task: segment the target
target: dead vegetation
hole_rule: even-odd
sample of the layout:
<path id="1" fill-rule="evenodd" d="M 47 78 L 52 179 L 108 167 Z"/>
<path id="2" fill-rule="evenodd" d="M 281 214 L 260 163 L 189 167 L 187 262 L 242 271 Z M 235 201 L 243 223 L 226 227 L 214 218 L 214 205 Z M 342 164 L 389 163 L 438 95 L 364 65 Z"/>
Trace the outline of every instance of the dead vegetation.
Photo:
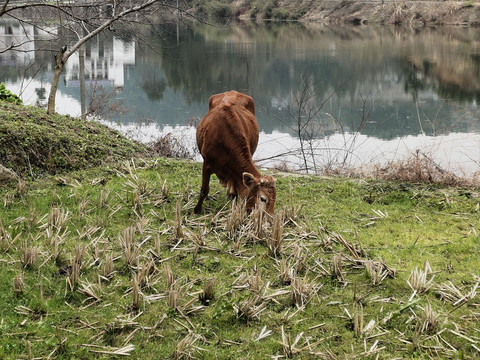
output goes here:
<path id="1" fill-rule="evenodd" d="M 183 159 L 193 159 L 198 151 L 194 146 L 190 146 L 186 145 L 186 142 L 181 139 L 177 136 L 171 133 L 169 133 L 160 137 L 154 142 L 150 146 L 151 150 L 155 156 L 161 156 L 170 158 Z"/>
<path id="2" fill-rule="evenodd" d="M 371 166 L 367 166 L 352 170 L 347 172 L 348 175 L 386 180 L 390 180 L 413 183 L 430 184 L 438 184 L 448 186 L 458 186 L 475 187 L 480 185 L 480 181 L 479 174 L 472 176 L 467 176 L 463 174 L 458 174 L 444 168 L 435 162 L 432 157 L 417 149 L 417 151 L 404 160 L 392 161 L 383 166 L 379 165 Z"/>

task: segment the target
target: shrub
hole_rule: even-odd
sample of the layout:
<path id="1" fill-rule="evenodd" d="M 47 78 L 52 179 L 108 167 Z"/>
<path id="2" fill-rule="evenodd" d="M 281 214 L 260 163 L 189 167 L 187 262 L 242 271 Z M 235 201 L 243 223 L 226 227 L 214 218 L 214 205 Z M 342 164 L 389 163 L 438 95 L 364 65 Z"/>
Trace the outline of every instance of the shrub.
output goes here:
<path id="1" fill-rule="evenodd" d="M 2 101 L 12 103 L 19 105 L 21 105 L 22 101 L 19 96 L 18 96 L 7 89 L 5 85 L 2 81 L 2 83 L 0 83 L 0 101 Z"/>
<path id="2" fill-rule="evenodd" d="M 223 20 L 231 18 L 233 15 L 233 11 L 231 5 L 227 4 L 218 4 L 218 5 L 211 8 L 211 13 L 210 13 L 213 18 L 217 20 Z"/>
<path id="3" fill-rule="evenodd" d="M 196 4 L 194 8 L 194 15 L 198 18 L 202 19 L 206 19 L 208 16 L 208 12 L 206 7 L 202 4 Z"/>
<path id="4" fill-rule="evenodd" d="M 272 11 L 272 17 L 273 19 L 282 20 L 288 20 L 290 16 L 288 12 L 289 11 L 287 11 L 283 9 L 277 8 Z"/>
<path id="5" fill-rule="evenodd" d="M 249 18 L 252 19 L 256 19 L 258 14 L 260 10 L 257 5 L 256 7 L 256 5 L 252 7 L 249 14 Z"/>
<path id="6" fill-rule="evenodd" d="M 267 2 L 263 10 L 263 18 L 266 19 L 270 19 L 274 18 L 273 14 L 275 9 L 276 9 L 278 4 L 276 0 L 272 0 L 268 2 Z"/>
<path id="7" fill-rule="evenodd" d="M 196 147 L 189 147 L 189 144 L 186 143 L 179 138 L 170 133 L 165 135 L 160 137 L 152 144 L 151 143 L 150 149 L 155 156 L 158 156 L 171 158 L 194 159 L 196 152 Z"/>

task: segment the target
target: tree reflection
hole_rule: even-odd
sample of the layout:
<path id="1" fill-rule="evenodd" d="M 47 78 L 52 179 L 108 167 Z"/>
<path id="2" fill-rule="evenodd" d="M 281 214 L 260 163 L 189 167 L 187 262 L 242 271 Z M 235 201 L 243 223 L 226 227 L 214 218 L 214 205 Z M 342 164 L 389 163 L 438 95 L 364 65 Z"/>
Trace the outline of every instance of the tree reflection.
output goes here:
<path id="1" fill-rule="evenodd" d="M 372 101 L 372 109 L 368 123 L 362 131 L 385 139 L 409 133 L 451 131 L 449 117 L 458 109 L 443 105 L 439 100 L 446 96 L 450 101 L 470 102 L 479 99 L 480 88 L 479 57 L 458 55 L 459 51 L 453 51 L 458 44 L 451 44 L 452 34 L 447 37 L 429 30 L 418 32 L 393 28 L 351 27 L 333 28 L 324 26 L 308 27 L 302 25 L 270 24 L 264 25 L 241 24 L 228 27 L 216 27 L 197 25 L 181 28 L 179 45 L 173 27 L 166 30 L 166 36 L 157 39 L 161 54 L 161 61 L 168 87 L 183 93 L 187 103 L 206 102 L 211 94 L 231 89 L 248 92 L 255 98 L 257 106 L 263 112 L 262 127 L 269 132 L 274 130 L 289 131 L 277 120 L 289 118 L 278 105 L 283 101 L 288 102 L 302 75 L 311 77 L 315 94 L 319 102 L 335 93 L 334 97 L 326 104 L 324 111 L 334 117 L 350 130 L 355 131 L 362 120 L 361 110 L 365 100 Z M 432 117 L 436 122 L 436 126 L 430 124 Z M 459 35 L 459 42 L 465 40 Z"/>
<path id="2" fill-rule="evenodd" d="M 160 125 L 186 123 L 190 117 L 204 116 L 210 95 L 232 89 L 248 93 L 255 98 L 258 119 L 264 132 L 291 132 L 292 120 L 287 110 L 295 108 L 294 93 L 298 88 L 302 77 L 309 79 L 316 101 L 321 104 L 327 98 L 320 115 L 333 119 L 347 131 L 354 132 L 361 127 L 361 133 L 385 139 L 424 132 L 430 134 L 446 133 L 458 127 L 476 130 L 480 129 L 478 103 L 480 99 L 480 30 L 443 28 L 418 31 L 397 27 L 349 26 L 335 27 L 315 24 L 285 23 L 244 23 L 222 26 L 170 23 L 151 29 L 144 27 L 137 29 L 141 39 L 150 39 L 142 42 L 119 40 L 114 33 L 97 39 L 86 47 L 87 73 L 107 87 L 114 87 L 130 112 L 122 115 L 121 122 L 134 122 L 138 119 L 155 119 Z M 52 65 L 52 55 L 46 52 L 36 51 L 34 61 L 20 70 L 16 63 L 9 64 L 8 54 L 1 54 L 0 80 L 15 81 L 35 76 L 48 80 Z M 74 62 L 69 61 L 72 69 L 65 74 L 66 82 L 61 91 L 78 99 L 76 86 L 78 78 Z M 362 110 L 366 105 L 372 109 L 365 121 Z M 123 53 L 117 49 L 126 47 L 127 43 L 129 48 Z M 329 130 L 317 136 L 328 136 Z"/>

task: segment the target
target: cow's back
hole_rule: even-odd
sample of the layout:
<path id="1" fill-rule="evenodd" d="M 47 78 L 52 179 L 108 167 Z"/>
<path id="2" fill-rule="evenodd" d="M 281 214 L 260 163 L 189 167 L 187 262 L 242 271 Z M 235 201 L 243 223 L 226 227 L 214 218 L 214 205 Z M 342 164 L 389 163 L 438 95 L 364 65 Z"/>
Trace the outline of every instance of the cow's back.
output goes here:
<path id="1" fill-rule="evenodd" d="M 227 93 L 212 95 L 209 100 L 209 111 L 197 128 L 197 145 L 202 156 L 216 174 L 218 169 L 226 166 L 231 167 L 243 162 L 250 160 L 257 147 L 259 134 L 259 127 L 255 117 L 254 102 L 250 96 L 233 91 Z"/>

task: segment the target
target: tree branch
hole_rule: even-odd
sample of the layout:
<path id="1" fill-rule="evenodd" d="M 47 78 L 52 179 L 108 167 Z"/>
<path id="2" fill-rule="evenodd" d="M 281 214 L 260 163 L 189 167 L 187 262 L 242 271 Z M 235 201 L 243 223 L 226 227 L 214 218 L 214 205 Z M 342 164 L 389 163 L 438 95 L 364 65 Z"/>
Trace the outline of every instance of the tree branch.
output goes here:
<path id="1" fill-rule="evenodd" d="M 63 54 L 63 59 L 65 61 L 83 45 L 87 41 L 95 36 L 107 28 L 112 24 L 121 19 L 127 15 L 145 9 L 159 1 L 160 0 L 150 0 L 146 2 L 137 6 L 135 6 L 125 10 L 104 22 L 103 24 L 99 26 L 94 30 L 82 38 L 77 41 L 70 49 Z"/>

